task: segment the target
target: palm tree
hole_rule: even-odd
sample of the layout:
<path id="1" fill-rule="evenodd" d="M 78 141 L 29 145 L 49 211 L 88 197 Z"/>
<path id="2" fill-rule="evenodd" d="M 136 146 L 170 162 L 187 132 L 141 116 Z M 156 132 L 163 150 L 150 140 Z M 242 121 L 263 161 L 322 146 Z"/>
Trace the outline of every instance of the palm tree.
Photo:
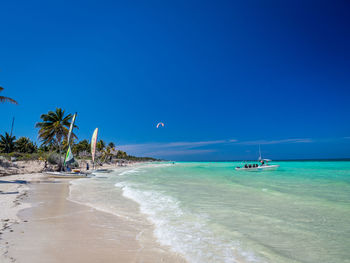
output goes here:
<path id="1" fill-rule="evenodd" d="M 107 158 L 110 162 L 112 160 L 113 154 L 111 151 L 112 151 L 112 148 L 108 146 L 107 148 L 102 151 L 102 154 L 101 159 L 103 163 L 106 162 Z"/>
<path id="2" fill-rule="evenodd" d="M 91 147 L 89 142 L 85 139 L 81 141 L 76 144 L 73 145 L 72 150 L 74 154 L 78 154 L 83 153 L 85 155 L 87 155 L 90 150 Z"/>
<path id="3" fill-rule="evenodd" d="M 36 151 L 37 149 L 37 147 L 29 138 L 25 137 L 20 137 L 15 143 L 15 148 L 17 152 L 24 153 L 32 153 Z"/>
<path id="4" fill-rule="evenodd" d="M 112 150 L 115 146 L 116 145 L 112 142 L 111 141 L 108 145 L 108 147 L 112 148 Z"/>
<path id="5" fill-rule="evenodd" d="M 15 147 L 15 143 L 16 137 L 14 136 L 10 136 L 6 131 L 5 136 L 1 135 L 0 136 L 0 151 L 2 152 L 9 153 L 13 151 Z"/>
<path id="6" fill-rule="evenodd" d="M 128 157 L 127 153 L 123 151 L 119 150 L 117 151 L 117 155 L 116 155 L 118 159 L 124 159 Z"/>
<path id="7" fill-rule="evenodd" d="M 58 146 L 60 155 L 60 170 L 62 167 L 61 153 L 62 151 L 62 141 L 63 139 L 67 140 L 69 129 L 71 122 L 72 117 L 71 113 L 65 116 L 65 111 L 57 107 L 55 111 L 50 111 L 46 114 L 43 114 L 39 117 L 44 121 L 36 123 L 35 127 L 40 129 L 39 132 L 39 137 L 43 145 L 48 145 L 53 144 Z M 72 138 L 77 138 L 77 137 L 72 131 Z M 73 128 L 78 128 L 75 124 Z"/>
<path id="8" fill-rule="evenodd" d="M 0 103 L 6 102 L 6 101 L 14 104 L 18 104 L 17 101 L 16 101 L 13 99 L 8 97 L 0 96 Z M 5 88 L 0 87 L 0 92 Z"/>
<path id="9" fill-rule="evenodd" d="M 102 139 L 98 141 L 96 145 L 97 150 L 101 152 L 103 149 L 104 151 L 105 145 L 105 144 L 103 140 Z"/>

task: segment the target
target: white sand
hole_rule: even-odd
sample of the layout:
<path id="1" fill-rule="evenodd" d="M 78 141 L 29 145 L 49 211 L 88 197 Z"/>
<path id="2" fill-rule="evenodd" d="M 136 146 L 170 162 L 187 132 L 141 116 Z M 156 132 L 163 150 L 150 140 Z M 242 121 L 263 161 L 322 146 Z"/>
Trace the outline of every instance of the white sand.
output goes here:
<path id="1" fill-rule="evenodd" d="M 24 174 L 35 173 L 39 173 L 43 170 L 44 166 L 44 162 L 40 161 L 23 161 L 13 162 L 1 160 L 0 171 L 0 176 L 7 175 Z"/>
<path id="2" fill-rule="evenodd" d="M 11 226 L 14 224 L 19 223 L 19 219 L 17 216 L 18 211 L 22 209 L 26 208 L 30 206 L 30 204 L 21 202 L 19 201 L 27 194 L 26 192 L 28 189 L 27 183 L 32 180 L 36 180 L 43 177 L 43 175 L 38 173 L 34 174 L 24 174 L 0 177 L 0 241 L 2 241 L 1 236 L 4 231 L 11 231 Z M 0 253 L 2 256 L 7 250 L 7 242 L 0 242 Z M 5 259 L 0 256 L 1 262 L 11 262 L 11 259 Z"/>
<path id="3" fill-rule="evenodd" d="M 26 174 L 12 176 L 0 177 L 0 218 L 1 226 L 0 243 L 0 263 L 7 263 L 13 262 L 20 263 L 42 263 L 81 262 L 92 263 L 99 262 L 112 263 L 116 262 L 131 263 L 141 262 L 146 263 L 166 262 L 171 263 L 183 263 L 186 261 L 180 256 L 173 253 L 168 249 L 158 244 L 153 236 L 149 237 L 151 241 L 148 246 L 141 246 L 137 239 L 139 233 L 133 228 L 133 224 L 115 216 L 67 200 L 69 192 L 69 179 L 60 180 L 48 179 L 42 174 Z M 30 187 L 25 184 L 30 181 Z"/>

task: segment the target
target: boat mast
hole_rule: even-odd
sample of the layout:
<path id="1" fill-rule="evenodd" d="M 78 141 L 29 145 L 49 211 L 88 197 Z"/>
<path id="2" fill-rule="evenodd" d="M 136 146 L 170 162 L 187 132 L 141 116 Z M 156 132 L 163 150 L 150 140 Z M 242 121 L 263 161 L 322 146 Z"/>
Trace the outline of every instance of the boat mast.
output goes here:
<path id="1" fill-rule="evenodd" d="M 72 117 L 72 118 L 69 130 L 67 137 L 67 143 L 68 147 L 66 155 L 63 166 L 63 169 L 66 166 L 67 162 L 72 162 L 70 161 L 74 160 L 74 157 L 72 153 L 70 145 L 71 145 L 71 139 L 73 131 L 75 120 L 77 115 L 77 111 Z"/>
<path id="2" fill-rule="evenodd" d="M 261 156 L 261 152 L 260 143 L 259 145 L 259 162 L 262 158 Z"/>
<path id="3" fill-rule="evenodd" d="M 12 122 L 11 128 L 10 137 L 12 137 L 12 134 L 14 125 L 15 117 L 13 117 Z"/>

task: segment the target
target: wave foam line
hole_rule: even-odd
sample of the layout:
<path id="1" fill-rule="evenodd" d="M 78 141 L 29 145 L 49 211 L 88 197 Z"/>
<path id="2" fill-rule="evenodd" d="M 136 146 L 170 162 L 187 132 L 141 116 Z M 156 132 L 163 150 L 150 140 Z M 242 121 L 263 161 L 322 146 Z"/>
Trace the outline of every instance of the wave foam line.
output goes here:
<path id="1" fill-rule="evenodd" d="M 209 262 L 214 262 L 235 263 L 239 262 L 236 256 L 247 262 L 256 262 L 258 261 L 253 254 L 241 250 L 238 242 L 223 240 L 208 229 L 208 219 L 204 216 L 192 214 L 181 209 L 179 201 L 169 196 L 153 191 L 144 191 L 138 190 L 136 185 L 129 184 L 125 182 L 115 183 L 115 186 L 121 188 L 123 192 L 123 196 L 135 201 L 139 204 L 141 213 L 145 214 L 148 218 L 155 226 L 155 236 L 160 244 L 168 246 L 174 251 L 181 254 L 190 262 L 196 263 Z"/>

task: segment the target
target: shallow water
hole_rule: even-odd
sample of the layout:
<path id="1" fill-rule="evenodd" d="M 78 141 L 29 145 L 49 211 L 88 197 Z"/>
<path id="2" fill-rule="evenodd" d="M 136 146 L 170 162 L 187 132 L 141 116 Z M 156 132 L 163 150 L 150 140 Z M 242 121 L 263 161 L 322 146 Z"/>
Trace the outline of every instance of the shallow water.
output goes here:
<path id="1" fill-rule="evenodd" d="M 241 163 L 223 162 L 205 162 L 185 163 L 168 163 L 141 165 L 136 167 L 119 169 L 103 178 L 76 180 L 71 187 L 71 199 L 135 222 L 140 232 L 150 222 L 155 225 L 154 233 L 159 243 L 171 247 L 172 250 L 181 254 L 190 262 L 346 262 L 350 262 L 350 252 L 348 248 L 350 243 L 350 162 L 278 162 L 281 167 L 276 171 L 253 172 L 235 171 L 234 167 Z M 140 239 L 140 243 L 148 241 Z"/>

